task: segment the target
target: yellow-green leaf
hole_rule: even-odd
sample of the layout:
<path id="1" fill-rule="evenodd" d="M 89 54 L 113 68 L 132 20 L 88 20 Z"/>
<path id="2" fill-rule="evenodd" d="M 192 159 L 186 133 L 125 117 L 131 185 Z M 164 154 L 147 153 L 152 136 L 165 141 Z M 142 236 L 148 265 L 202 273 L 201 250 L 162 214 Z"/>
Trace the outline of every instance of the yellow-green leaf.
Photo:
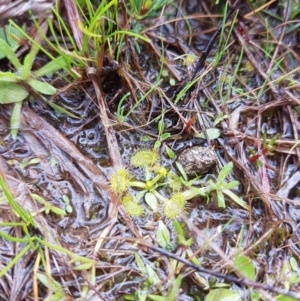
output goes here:
<path id="1" fill-rule="evenodd" d="M 13 66 L 17 69 L 21 68 L 22 66 L 18 58 L 14 52 L 14 51 L 11 46 L 7 44 L 4 40 L 0 38 L 0 47 L 2 55 L 3 55 L 11 62 Z"/>
<path id="2" fill-rule="evenodd" d="M 20 102 L 24 100 L 28 96 L 28 92 L 21 87 L 21 86 L 14 82 L 0 81 L 0 104 L 7 104 Z"/>
<path id="3" fill-rule="evenodd" d="M 169 246 L 170 242 L 170 233 L 168 229 L 162 221 L 159 221 L 158 227 L 156 235 L 156 240 L 159 246 L 163 248 L 167 248 Z"/>
<path id="4" fill-rule="evenodd" d="M 13 139 L 15 139 L 18 133 L 20 125 L 21 118 L 21 114 L 22 102 L 18 102 L 14 104 L 11 117 L 10 120 L 10 125 L 11 129 L 10 132 Z"/>
<path id="5" fill-rule="evenodd" d="M 256 271 L 254 266 L 250 258 L 246 256 L 242 255 L 238 255 L 235 259 L 234 261 L 239 271 L 247 278 L 252 281 L 254 281 L 256 276 Z"/>
<path id="6" fill-rule="evenodd" d="M 39 81 L 34 79 L 30 79 L 28 83 L 33 89 L 41 93 L 42 94 L 49 95 L 53 95 L 55 94 L 57 90 L 52 86 L 49 84 L 45 82 Z"/>

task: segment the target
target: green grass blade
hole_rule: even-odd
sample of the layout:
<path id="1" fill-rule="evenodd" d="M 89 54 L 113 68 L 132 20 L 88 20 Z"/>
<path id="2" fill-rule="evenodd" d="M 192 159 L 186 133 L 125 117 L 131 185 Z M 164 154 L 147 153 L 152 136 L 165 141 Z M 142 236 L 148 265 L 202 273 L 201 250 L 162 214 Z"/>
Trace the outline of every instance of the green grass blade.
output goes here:
<path id="1" fill-rule="evenodd" d="M 37 91 L 42 94 L 48 95 L 52 95 L 56 94 L 57 90 L 52 86 L 46 82 L 39 81 L 34 79 L 32 79 L 27 83 L 36 91 Z"/>
<path id="2" fill-rule="evenodd" d="M 58 56 L 55 61 L 52 61 L 47 64 L 38 70 L 32 73 L 36 77 L 46 76 L 44 75 L 50 74 L 60 69 L 63 69 L 67 67 L 67 63 L 64 57 L 62 56 Z"/>
<path id="3" fill-rule="evenodd" d="M 4 232 L 0 231 L 0 237 L 1 237 L 7 241 L 22 243 L 28 242 L 28 239 L 26 238 L 20 238 L 14 237 L 9 235 Z M 1 227 L 2 225 L 2 224 L 0 225 Z"/>
<path id="4" fill-rule="evenodd" d="M 15 82 L 7 81 L 1 81 L 0 79 L 0 104 L 6 104 L 22 102 L 28 95 L 28 92 L 23 89 L 20 85 Z"/>
<path id="5" fill-rule="evenodd" d="M 13 139 L 15 139 L 18 133 L 20 125 L 21 120 L 21 116 L 22 102 L 18 102 L 14 104 L 11 117 L 10 118 L 10 132 Z"/>
<path id="6" fill-rule="evenodd" d="M 222 192 L 232 199 L 235 203 L 239 205 L 243 208 L 247 210 L 249 209 L 249 208 L 248 204 L 235 194 L 230 190 L 226 189 L 222 189 Z"/>
<path id="7" fill-rule="evenodd" d="M 0 47 L 1 51 L 12 64 L 16 69 L 20 69 L 22 68 L 22 64 L 20 62 L 18 58 L 11 47 L 2 39 L 0 39 Z"/>
<path id="8" fill-rule="evenodd" d="M 26 56 L 24 60 L 24 64 L 23 65 L 20 69 L 20 75 L 23 80 L 26 80 L 30 75 L 33 63 L 36 57 L 39 50 L 39 46 L 36 44 L 32 44 L 30 51 Z"/>
<path id="9" fill-rule="evenodd" d="M 30 248 L 30 245 L 27 245 L 18 253 L 17 254 L 1 271 L 0 269 L 0 278 L 4 276 L 19 260 L 23 257 Z"/>
<path id="10" fill-rule="evenodd" d="M 24 224 L 28 224 L 30 220 L 29 216 L 30 214 L 31 213 L 26 213 L 20 205 L 16 202 L 11 193 L 3 178 L 3 177 L 0 176 L 0 187 L 1 187 L 6 198 L 9 204 L 12 208 L 15 213 L 26 223 Z M 31 225 L 35 227 L 35 224 L 31 222 L 30 223 L 33 224 Z"/>

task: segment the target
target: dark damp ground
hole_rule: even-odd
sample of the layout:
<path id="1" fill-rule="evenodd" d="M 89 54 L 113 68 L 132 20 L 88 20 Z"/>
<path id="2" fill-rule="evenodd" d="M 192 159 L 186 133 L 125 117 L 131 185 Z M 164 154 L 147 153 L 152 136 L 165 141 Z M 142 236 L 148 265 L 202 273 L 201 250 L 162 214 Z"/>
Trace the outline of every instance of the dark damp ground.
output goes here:
<path id="1" fill-rule="evenodd" d="M 143 43 L 139 44 L 140 52 L 128 60 L 131 77 L 126 79 L 105 55 L 102 74 L 102 92 L 105 97 L 106 109 L 110 123 L 115 131 L 119 151 L 124 165 L 136 179 L 144 180 L 143 170 L 130 167 L 130 157 L 138 150 L 152 148 L 159 138 L 158 127 L 159 118 L 164 111 L 165 133 L 170 133 L 170 137 L 162 142 L 159 149 L 161 166 L 178 174 L 175 164 L 178 155 L 185 149 L 192 146 L 207 146 L 213 148 L 218 159 L 218 165 L 200 178 L 197 183 L 199 188 L 210 179 L 216 180 L 221 168 L 228 162 L 234 162 L 234 168 L 227 181 L 237 180 L 241 183 L 233 191 L 249 204 L 249 210 L 245 210 L 226 197 L 226 209 L 218 208 L 216 194 L 191 200 L 181 221 L 187 238 L 192 237 L 194 242 L 189 249 L 177 244 L 173 223 L 163 216 L 157 215 L 142 201 L 145 215 L 132 220 L 141 237 L 154 246 L 158 224 L 161 220 L 171 232 L 171 252 L 182 258 L 188 258 L 195 252 L 201 267 L 228 275 L 236 275 L 228 262 L 240 253 L 250 258 L 255 269 L 255 281 L 269 287 L 288 288 L 290 292 L 299 294 L 299 240 L 300 202 L 299 145 L 300 125 L 299 112 L 299 73 L 293 70 L 299 66 L 299 27 L 285 26 L 285 36 L 280 36 L 284 18 L 294 24 L 299 18 L 299 14 L 292 14 L 284 1 L 277 1 L 248 19 L 251 9 L 245 1 L 240 6 L 239 19 L 229 37 L 229 26 L 223 32 L 222 41 L 228 45 L 215 66 L 209 65 L 220 51 L 219 37 L 210 52 L 205 67 L 207 73 L 174 107 L 161 92 L 171 95 L 174 89 L 169 80 L 174 79 L 177 85 L 191 78 L 197 61 L 185 67 L 177 57 L 188 53 L 200 56 L 214 33 L 224 7 L 207 1 L 190 1 L 177 2 L 178 8 L 171 6 L 165 10 L 165 18 L 153 17 L 140 22 L 151 40 L 153 47 Z M 89 271 L 76 271 L 57 251 L 51 251 L 49 261 L 53 278 L 62 285 L 66 300 L 124 300 L 124 294 L 131 295 L 132 300 L 146 300 L 141 297 L 134 297 L 135 292 L 144 290 L 149 294 L 167 295 L 171 285 L 170 258 L 145 247 L 140 247 L 130 239 L 135 238 L 125 218 L 119 214 L 118 219 L 112 223 L 109 211 L 112 202 L 73 154 L 78 150 L 82 156 L 88 158 L 108 180 L 114 171 L 107 138 L 92 82 L 79 82 L 61 91 L 52 100 L 81 118 L 73 118 L 58 112 L 31 99 L 23 103 L 26 109 L 17 138 L 13 141 L 9 134 L 10 105 L 0 105 L 0 148 L 3 170 L 8 182 L 15 182 L 10 187 L 39 195 L 52 205 L 65 210 L 68 198 L 72 209 L 64 218 L 52 213 L 41 212 L 45 229 L 52 234 L 61 246 L 81 256 L 97 259 L 95 279 L 89 280 Z M 253 298 L 251 286 L 219 279 L 205 273 L 197 273 L 189 267 L 176 267 L 183 278 L 176 300 L 208 300 L 208 293 L 226 283 L 226 288 L 240 292 L 240 300 L 272 300 L 278 295 L 263 288 L 259 299 Z M 11 289 L 17 300 L 32 300 L 33 270 L 36 254 L 32 251 L 19 261 L 23 269 L 18 289 L 13 285 L 20 267 L 17 263 L 0 282 L 0 300 L 9 300 Z M 118 121 L 118 107 L 123 96 L 130 90 L 128 80 L 140 98 L 135 80 L 148 85 L 145 92 L 154 84 L 161 68 L 159 54 L 164 50 L 166 75 L 159 87 L 161 91 L 156 91 L 134 108 L 135 100 L 129 97 L 122 104 L 124 115 L 133 110 L 123 122 Z M 269 140 L 277 134 L 273 156 L 261 156 L 262 165 L 258 168 L 249 160 L 251 148 L 256 154 L 260 152 L 264 130 Z M 14 258 L 21 248 L 1 237 L 0 260 L 4 266 Z M 167 279 L 159 285 L 150 286 L 135 258 L 136 252 L 144 263 L 152 267 L 159 279 Z M 0 204 L 1 222 L 16 221 L 6 202 Z M 214 140 L 198 136 L 209 128 L 218 128 L 221 134 Z M 278 50 L 275 60 L 283 59 L 278 68 L 267 74 L 275 48 Z M 37 115 L 43 118 L 47 126 L 34 128 L 30 119 Z M 182 132 L 186 126 L 180 115 L 188 122 L 195 113 L 197 117 L 188 133 Z M 8 226 L 0 228 L 2 232 L 22 237 L 22 233 Z M 70 141 L 67 149 L 60 144 L 60 136 L 55 136 L 55 129 Z M 44 285 L 39 284 L 39 298 L 45 298 L 49 292 Z M 67 86 L 66 82 L 53 76 L 53 84 L 60 88 Z M 197 13 L 201 16 L 211 14 L 210 18 L 190 18 L 188 23 L 183 19 Z M 105 238 L 95 256 L 96 244 L 104 232 Z M 168 187 L 163 185 L 158 189 L 162 195 L 169 196 Z M 121 67 L 129 50 L 124 49 L 119 63 Z M 174 159 L 169 158 L 166 147 L 172 149 L 176 155 Z M 213 122 L 222 114 L 227 115 L 217 126 Z M 36 228 L 31 234 L 42 237 L 44 232 Z M 209 288 L 201 283 L 201 279 L 209 280 Z M 275 80 L 292 71 L 291 77 Z M 44 207 L 36 202 L 34 211 Z M 88 282 L 89 286 L 85 298 L 83 292 Z M 253 67 L 256 63 L 261 67 L 260 71 Z M 139 190 L 132 190 L 133 195 L 138 195 Z M 169 99 L 173 104 L 176 95 Z M 279 42 L 285 46 L 276 48 Z M 53 135 L 44 135 L 48 130 Z M 264 55 L 263 49 L 271 54 Z M 263 4 L 256 4 L 253 10 Z M 268 19 L 268 26 L 262 21 Z M 192 253 L 186 256 L 187 249 Z M 253 57 L 249 56 L 246 47 Z"/>

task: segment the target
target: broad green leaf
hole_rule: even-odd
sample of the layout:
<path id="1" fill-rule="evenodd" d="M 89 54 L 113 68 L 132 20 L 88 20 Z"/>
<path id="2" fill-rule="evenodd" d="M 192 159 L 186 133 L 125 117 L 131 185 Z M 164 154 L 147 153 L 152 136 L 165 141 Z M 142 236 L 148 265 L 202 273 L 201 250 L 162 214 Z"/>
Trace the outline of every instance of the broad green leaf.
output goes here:
<path id="1" fill-rule="evenodd" d="M 19 166 L 21 169 L 25 168 L 28 164 L 28 160 L 27 159 L 23 159 Z"/>
<path id="2" fill-rule="evenodd" d="M 158 227 L 156 235 L 156 240 L 159 246 L 163 248 L 167 248 L 170 244 L 170 233 L 168 229 L 162 221 L 159 221 Z"/>
<path id="3" fill-rule="evenodd" d="M 27 95 L 28 97 L 28 92 L 21 87 L 21 86 L 14 82 L 6 82 L 0 81 L 0 104 L 7 104 L 20 102 L 26 99 Z"/>
<path id="4" fill-rule="evenodd" d="M 23 65 L 22 68 L 20 68 L 19 72 L 22 79 L 26 80 L 30 75 L 33 63 L 36 57 L 39 50 L 39 46 L 35 43 L 32 43 L 31 48 L 29 52 L 24 59 Z"/>
<path id="5" fill-rule="evenodd" d="M 169 133 L 163 133 L 161 136 L 161 140 L 163 140 L 167 139 L 172 135 Z"/>
<path id="6" fill-rule="evenodd" d="M 176 279 L 175 278 L 175 283 L 173 283 L 172 287 L 169 297 L 168 301 L 169 300 L 176 300 L 178 295 L 179 295 L 179 290 L 181 286 L 182 279 L 182 275 L 180 273 Z"/>
<path id="7" fill-rule="evenodd" d="M 142 142 L 147 142 L 153 140 L 153 138 L 149 136 L 146 135 L 142 135 L 144 136 L 140 136 L 142 137 L 140 138 Z"/>
<path id="8" fill-rule="evenodd" d="M 19 163 L 19 161 L 15 159 L 11 159 L 13 160 L 6 160 L 6 163 L 10 165 L 15 165 Z"/>
<path id="9" fill-rule="evenodd" d="M 146 270 L 148 275 L 148 279 L 151 279 L 151 282 L 155 285 L 161 282 L 160 278 L 158 276 L 155 271 L 154 271 L 150 265 L 146 264 Z"/>
<path id="10" fill-rule="evenodd" d="M 45 199 L 38 195 L 33 193 L 30 194 L 30 195 L 33 199 L 42 204 L 45 205 L 47 202 Z"/>
<path id="11" fill-rule="evenodd" d="M 160 119 L 159 123 L 158 124 L 158 130 L 161 135 L 164 131 L 165 125 L 163 119 Z"/>
<path id="12" fill-rule="evenodd" d="M 62 114 L 64 114 L 72 118 L 76 119 L 80 119 L 81 118 L 74 114 L 73 114 L 64 108 L 44 98 L 44 101 L 50 106 L 58 112 Z"/>
<path id="13" fill-rule="evenodd" d="M 74 270 L 88 270 L 95 264 L 92 262 L 87 262 L 89 263 L 84 263 L 79 265 L 74 268 Z"/>
<path id="14" fill-rule="evenodd" d="M 207 137 L 211 140 L 213 140 L 219 138 L 221 133 L 219 129 L 217 128 L 210 128 L 206 129 L 206 135 L 203 131 L 200 135 L 200 138 L 206 139 Z"/>
<path id="15" fill-rule="evenodd" d="M 28 165 L 35 165 L 41 162 L 41 158 L 34 158 L 30 160 L 29 159 Z"/>
<path id="16" fill-rule="evenodd" d="M 66 215 L 66 212 L 63 210 L 55 206 L 51 206 L 50 208 L 50 212 L 51 211 L 56 214 L 59 215 Z"/>
<path id="17" fill-rule="evenodd" d="M 157 209 L 158 205 L 156 196 L 150 192 L 149 192 L 145 194 L 145 201 L 151 209 L 155 212 L 157 211 Z"/>
<path id="18" fill-rule="evenodd" d="M 177 234 L 178 235 L 182 235 L 183 237 L 184 233 L 183 229 L 180 223 L 175 219 L 174 218 L 173 223 L 174 227 Z"/>
<path id="19" fill-rule="evenodd" d="M 226 177 L 227 176 L 229 175 L 233 168 L 233 164 L 234 163 L 230 162 L 228 163 L 221 169 L 217 179 L 217 182 L 221 183 Z"/>
<path id="20" fill-rule="evenodd" d="M 211 290 L 208 294 L 205 299 L 205 301 L 241 301 L 242 299 L 239 293 L 235 291 L 229 289 L 221 288 L 222 289 L 217 289 Z"/>
<path id="21" fill-rule="evenodd" d="M 168 155 L 170 159 L 174 159 L 175 158 L 175 154 L 171 148 L 167 145 L 165 145 L 165 148 Z"/>
<path id="22" fill-rule="evenodd" d="M 208 128 L 207 130 L 206 128 L 206 133 L 209 139 L 211 140 L 219 138 L 221 133 L 220 130 L 221 129 L 215 128 Z"/>
<path id="23" fill-rule="evenodd" d="M 5 26 L 0 28 L 0 39 L 7 41 L 11 48 L 14 52 L 20 47 L 20 43 L 16 40 L 18 40 L 22 38 L 22 35 L 19 30 L 11 26 Z M 0 59 L 2 59 L 6 56 L 4 54 L 0 49 Z M 4 32 L 5 29 L 6 35 Z M 11 37 L 14 36 L 15 38 Z"/>
<path id="24" fill-rule="evenodd" d="M 49 84 L 45 82 L 40 81 L 33 79 L 32 79 L 28 81 L 28 84 L 35 90 L 41 93 L 41 94 L 50 95 L 54 95 L 57 91 L 54 87 Z"/>
<path id="25" fill-rule="evenodd" d="M 206 196 L 206 192 L 204 187 L 200 188 L 195 187 L 191 186 L 190 190 L 193 191 L 191 192 L 201 196 Z"/>
<path id="26" fill-rule="evenodd" d="M 164 77 L 169 77 L 169 71 L 167 69 L 163 69 L 161 72 L 161 76 Z"/>
<path id="27" fill-rule="evenodd" d="M 13 139 L 15 139 L 18 133 L 20 125 L 21 120 L 21 116 L 22 102 L 21 102 L 14 103 L 14 104 L 12 112 L 10 119 L 10 128 L 11 126 L 10 132 Z"/>
<path id="28" fill-rule="evenodd" d="M 235 194 L 230 190 L 226 189 L 222 189 L 222 192 L 232 199 L 233 201 L 242 207 L 247 210 L 249 209 L 248 204 Z"/>
<path id="29" fill-rule="evenodd" d="M 67 66 L 67 62 L 65 58 L 61 56 L 59 56 L 59 57 L 54 60 L 53 60 L 38 70 L 31 73 L 36 77 L 36 78 L 50 74 L 56 71 L 64 68 Z"/>
<path id="30" fill-rule="evenodd" d="M 176 84 L 176 80 L 175 79 L 171 77 L 169 80 L 169 82 L 170 86 L 174 86 Z"/>
<path id="31" fill-rule="evenodd" d="M 0 47 L 2 55 L 4 55 L 12 64 L 16 69 L 20 69 L 22 66 L 18 58 L 14 52 L 14 51 L 4 40 L 0 38 Z"/>
<path id="32" fill-rule="evenodd" d="M 45 287 L 51 289 L 49 290 L 53 293 L 52 295 L 47 297 L 44 301 L 58 301 L 62 300 L 65 294 L 64 293 L 63 289 L 60 284 L 56 281 L 50 276 L 47 276 L 43 274 L 39 273 L 37 273 L 37 277 L 38 279 Z M 51 300 L 50 298 L 51 296 Z"/>
<path id="33" fill-rule="evenodd" d="M 254 266 L 250 258 L 246 256 L 242 255 L 238 255 L 235 259 L 234 261 L 238 269 L 243 275 L 245 277 L 252 281 L 254 281 L 256 276 L 256 271 Z"/>
<path id="34" fill-rule="evenodd" d="M 292 271 L 296 271 L 300 268 L 299 267 L 297 260 L 296 261 L 295 257 L 291 257 L 289 261 L 292 269 L 294 270 Z"/>
<path id="35" fill-rule="evenodd" d="M 232 181 L 228 183 L 226 183 L 223 187 L 226 189 L 231 189 L 236 187 L 240 184 L 239 183 L 238 181 Z"/>
<path id="36" fill-rule="evenodd" d="M 182 229 L 180 224 L 175 220 L 173 222 L 177 235 L 178 244 L 179 244 L 185 247 L 190 247 L 192 245 L 193 241 L 192 237 L 187 240 L 184 235 L 183 229 Z"/>
<path id="37" fill-rule="evenodd" d="M 69 204 L 70 202 L 69 197 L 67 195 L 63 195 L 62 198 L 64 202 L 64 203 Z"/>
<path id="38" fill-rule="evenodd" d="M 183 177 L 186 182 L 188 181 L 188 180 L 187 176 L 183 167 L 179 162 L 175 162 L 177 168 Z"/>
<path id="39" fill-rule="evenodd" d="M 11 72 L 0 72 L 0 81 L 11 82 L 15 82 L 15 83 L 21 78 L 19 77 L 15 74 Z"/>
<path id="40" fill-rule="evenodd" d="M 67 205 L 65 209 L 66 212 L 70 214 L 71 213 L 73 212 L 73 209 L 71 205 Z"/>
<path id="41" fill-rule="evenodd" d="M 146 288 L 142 290 L 137 290 L 133 299 L 129 299 L 127 300 L 132 300 L 136 301 L 137 300 L 142 301 L 146 301 L 147 299 L 148 294 L 148 290 L 146 286 Z"/>
<path id="42" fill-rule="evenodd" d="M 214 183 L 211 179 L 207 181 L 208 185 L 210 186 L 212 190 L 217 190 L 218 188 L 219 187 L 215 184 L 217 183 Z"/>
<path id="43" fill-rule="evenodd" d="M 148 275 L 146 273 L 146 269 L 144 264 L 141 258 L 138 254 L 139 253 L 134 253 L 136 263 L 141 272 L 143 276 L 144 276 Z"/>
<path id="44" fill-rule="evenodd" d="M 50 212 L 51 208 L 51 204 L 47 203 L 45 205 L 45 213 L 48 215 Z"/>
<path id="45" fill-rule="evenodd" d="M 161 142 L 160 141 L 156 141 L 154 145 L 154 149 L 158 149 L 161 145 Z"/>
<path id="46" fill-rule="evenodd" d="M 222 191 L 217 190 L 217 196 L 218 206 L 219 208 L 223 208 L 227 207 L 225 205 L 224 193 L 223 195 Z"/>

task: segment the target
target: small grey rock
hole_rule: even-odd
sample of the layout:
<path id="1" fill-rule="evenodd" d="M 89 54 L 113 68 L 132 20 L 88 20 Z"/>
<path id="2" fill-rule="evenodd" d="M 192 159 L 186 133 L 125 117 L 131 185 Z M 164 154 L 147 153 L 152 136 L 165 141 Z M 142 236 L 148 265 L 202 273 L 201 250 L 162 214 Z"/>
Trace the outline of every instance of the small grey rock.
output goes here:
<path id="1" fill-rule="evenodd" d="M 179 156 L 178 158 L 178 162 L 182 165 L 188 177 L 189 176 L 190 177 L 207 173 L 217 162 L 217 158 L 214 152 L 211 148 L 207 147 L 193 146 L 195 147 L 188 148 L 183 151 Z"/>

